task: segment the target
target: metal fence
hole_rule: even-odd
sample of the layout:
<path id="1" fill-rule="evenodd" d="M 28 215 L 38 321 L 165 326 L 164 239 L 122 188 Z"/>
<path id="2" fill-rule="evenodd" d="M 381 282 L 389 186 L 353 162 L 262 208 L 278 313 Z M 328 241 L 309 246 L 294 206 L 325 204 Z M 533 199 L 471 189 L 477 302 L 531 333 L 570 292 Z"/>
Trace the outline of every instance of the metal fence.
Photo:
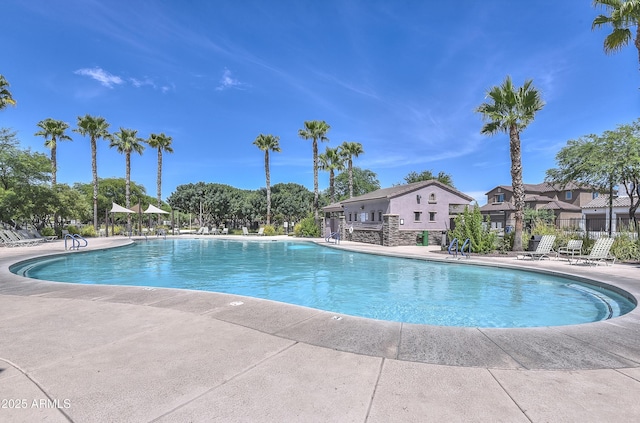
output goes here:
<path id="1" fill-rule="evenodd" d="M 626 233 L 635 236 L 636 232 L 630 219 L 626 218 L 619 218 L 610 223 L 608 218 L 600 218 L 602 217 L 592 218 L 584 215 L 582 218 L 557 219 L 553 222 L 549 222 L 548 225 L 553 225 L 559 230 L 570 233 L 574 235 L 584 236 L 588 235 L 591 239 L 596 239 L 602 236 L 607 236 L 610 234 L 614 236 L 619 233 Z M 526 230 L 530 230 L 537 222 L 529 220 L 524 222 Z"/>

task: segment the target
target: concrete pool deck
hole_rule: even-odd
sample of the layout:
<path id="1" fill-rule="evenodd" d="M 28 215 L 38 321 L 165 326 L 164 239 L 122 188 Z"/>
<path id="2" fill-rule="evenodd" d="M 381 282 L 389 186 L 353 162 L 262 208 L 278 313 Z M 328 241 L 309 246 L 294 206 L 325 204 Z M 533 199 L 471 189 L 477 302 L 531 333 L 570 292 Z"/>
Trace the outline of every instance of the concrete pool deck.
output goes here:
<path id="1" fill-rule="evenodd" d="M 572 326 L 516 329 L 460 328 L 405 324 L 352 317 L 297 306 L 232 295 L 171 289 L 85 285 L 29 280 L 8 272 L 9 264 L 36 256 L 65 253 L 62 240 L 33 247 L 0 248 L 0 421 L 107 422 L 174 422 L 201 421 L 240 422 L 416 422 L 435 421 L 574 422 L 631 421 L 640 419 L 640 312 L 637 308 L 627 315 L 606 321 Z M 622 264 L 595 267 L 571 266 L 564 260 L 524 261 L 509 257 L 473 257 L 463 262 L 565 273 L 617 286 L 640 299 L 639 266 Z M 417 258 L 453 261 L 424 247 L 383 247 L 345 242 L 331 247 Z M 127 237 L 91 239 L 87 250 L 128 244 Z"/>

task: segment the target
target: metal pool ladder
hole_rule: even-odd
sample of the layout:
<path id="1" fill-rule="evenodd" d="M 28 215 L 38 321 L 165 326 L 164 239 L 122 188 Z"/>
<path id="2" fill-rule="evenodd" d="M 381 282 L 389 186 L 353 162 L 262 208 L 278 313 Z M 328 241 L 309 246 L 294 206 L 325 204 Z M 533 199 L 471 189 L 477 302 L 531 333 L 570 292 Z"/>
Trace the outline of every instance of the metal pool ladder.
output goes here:
<path id="1" fill-rule="evenodd" d="M 454 257 L 454 258 L 459 259 L 458 254 L 459 251 L 463 257 L 468 258 L 471 252 L 471 246 L 469 237 L 463 243 L 461 248 L 459 248 L 459 242 L 457 238 L 454 238 L 451 242 L 448 248 L 448 253 Z M 465 254 L 465 249 L 467 250 L 467 254 Z"/>
<path id="2" fill-rule="evenodd" d="M 84 238 L 78 234 L 65 234 L 64 239 L 65 246 L 65 250 L 78 250 L 82 247 L 86 247 L 88 245 L 88 241 Z M 71 245 L 68 249 L 68 243 L 69 239 L 71 241 Z M 84 244 L 81 243 L 84 242 Z"/>

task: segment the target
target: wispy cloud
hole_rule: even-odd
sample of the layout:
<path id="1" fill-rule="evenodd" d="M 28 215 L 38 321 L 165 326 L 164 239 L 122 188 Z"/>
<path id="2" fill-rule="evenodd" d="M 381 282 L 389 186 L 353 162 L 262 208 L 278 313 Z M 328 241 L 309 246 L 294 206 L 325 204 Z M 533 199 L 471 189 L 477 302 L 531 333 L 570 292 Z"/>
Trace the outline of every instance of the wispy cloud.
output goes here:
<path id="1" fill-rule="evenodd" d="M 216 87 L 216 90 L 220 91 L 228 89 L 238 89 L 242 90 L 246 88 L 246 84 L 233 77 L 231 72 L 229 69 L 225 68 L 222 76 L 219 83 L 218 87 Z"/>
<path id="2" fill-rule="evenodd" d="M 97 81 L 103 86 L 112 89 L 117 85 L 124 85 L 129 84 L 136 88 L 149 87 L 153 88 L 155 90 L 160 90 L 163 94 L 176 88 L 170 84 L 158 85 L 152 78 L 148 77 L 140 78 L 130 77 L 126 79 L 120 76 L 111 73 L 99 67 L 95 67 L 93 68 L 84 68 L 74 71 L 75 74 L 88 77 Z"/>
<path id="3" fill-rule="evenodd" d="M 74 73 L 78 75 L 85 76 L 89 77 L 97 81 L 102 85 L 108 88 L 112 89 L 115 85 L 119 85 L 125 82 L 121 77 L 114 75 L 98 67 L 93 68 L 84 68 L 76 70 Z"/>

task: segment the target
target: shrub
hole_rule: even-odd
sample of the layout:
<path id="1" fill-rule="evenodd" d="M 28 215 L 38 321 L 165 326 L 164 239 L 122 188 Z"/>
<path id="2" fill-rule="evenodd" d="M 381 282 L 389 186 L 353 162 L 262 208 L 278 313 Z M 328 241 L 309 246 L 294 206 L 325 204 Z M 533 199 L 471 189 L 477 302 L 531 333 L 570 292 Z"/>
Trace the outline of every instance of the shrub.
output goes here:
<path id="1" fill-rule="evenodd" d="M 71 234 L 78 234 L 79 232 L 79 228 L 78 230 L 77 226 L 72 225 L 68 225 L 66 229 Z"/>
<path id="2" fill-rule="evenodd" d="M 303 219 L 298 223 L 294 227 L 294 232 L 296 236 L 301 237 L 320 237 L 320 229 L 316 223 L 314 217 L 308 217 Z"/>
<path id="3" fill-rule="evenodd" d="M 84 237 L 94 237 L 96 236 L 96 232 L 94 227 L 90 225 L 86 225 L 88 226 L 85 226 L 81 229 L 79 234 Z"/>
<path id="4" fill-rule="evenodd" d="M 469 207 L 465 207 L 464 213 L 455 217 L 455 228 L 449 235 L 451 239 L 458 238 L 460 247 L 468 237 L 471 244 L 471 251 L 475 253 L 487 253 L 493 251 L 496 245 L 496 234 L 489 230 L 489 221 L 484 221 L 483 217 L 478 207 L 474 207 L 473 211 L 469 211 Z"/>
<path id="5" fill-rule="evenodd" d="M 54 236 L 56 235 L 55 231 L 53 228 L 49 227 L 44 227 L 40 232 L 40 233 L 43 237 Z"/>
<path id="6" fill-rule="evenodd" d="M 265 225 L 264 228 L 264 235 L 267 236 L 272 236 L 277 234 L 275 227 L 272 225 Z"/>
<path id="7" fill-rule="evenodd" d="M 640 249 L 638 242 L 635 238 L 635 233 L 631 231 L 623 231 L 618 234 L 611 248 L 611 254 L 621 261 L 635 261 L 640 260 Z"/>

